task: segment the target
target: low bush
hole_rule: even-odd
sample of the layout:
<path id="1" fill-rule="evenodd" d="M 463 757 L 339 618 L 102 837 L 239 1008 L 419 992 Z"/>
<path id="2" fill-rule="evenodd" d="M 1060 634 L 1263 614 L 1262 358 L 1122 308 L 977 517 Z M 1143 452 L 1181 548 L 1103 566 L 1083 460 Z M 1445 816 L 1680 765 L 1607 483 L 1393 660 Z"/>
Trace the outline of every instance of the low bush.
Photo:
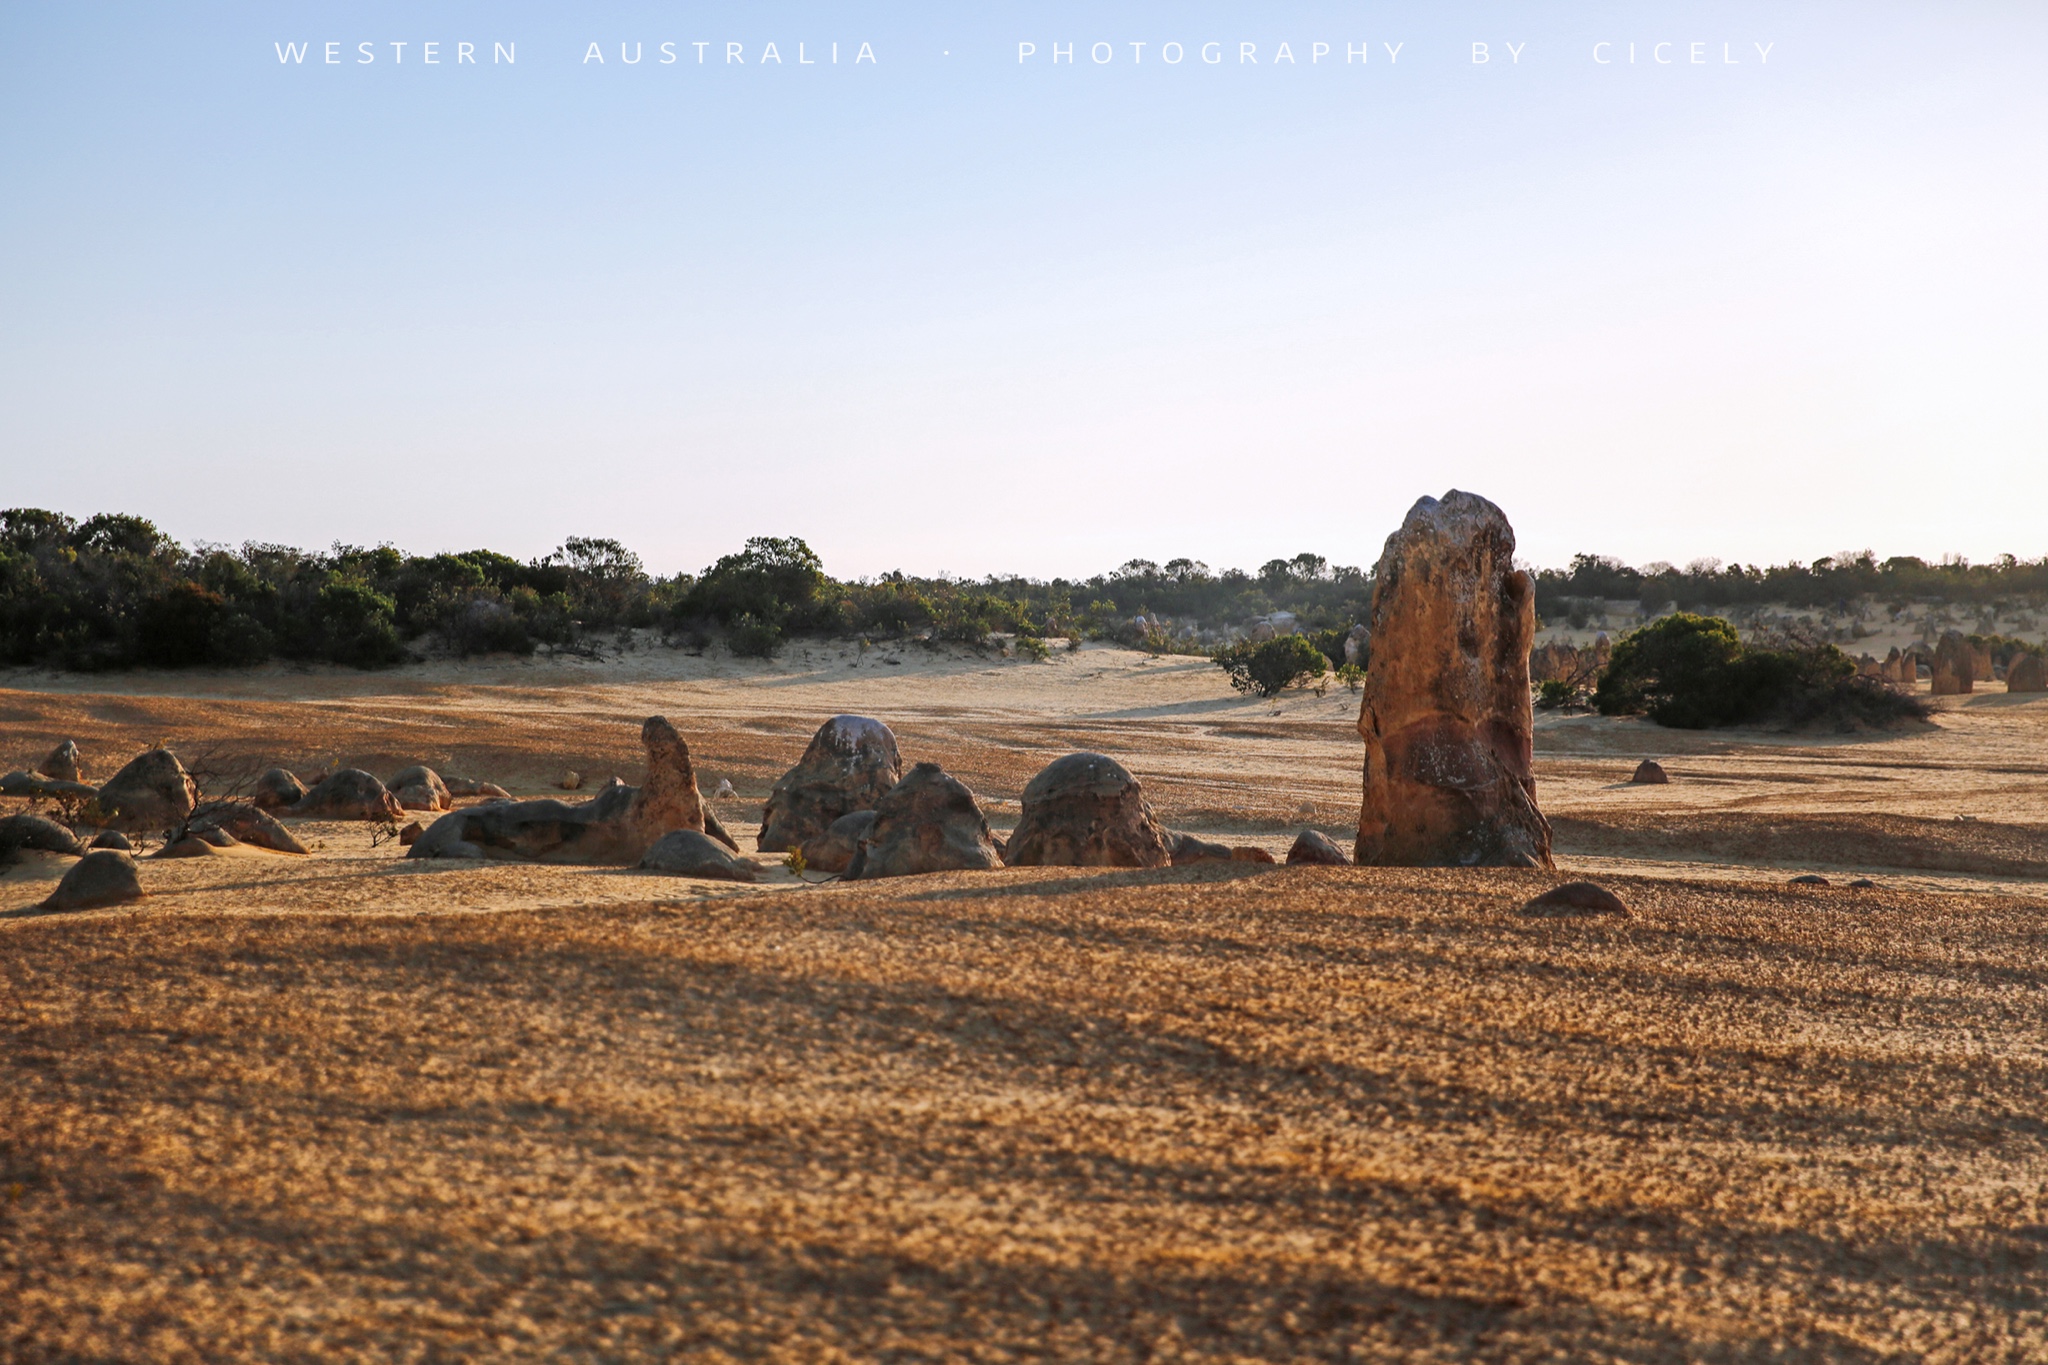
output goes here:
<path id="1" fill-rule="evenodd" d="M 1269 697 L 1277 695 L 1286 688 L 1320 682 L 1329 666 L 1324 653 L 1302 635 L 1291 634 L 1260 642 L 1248 641 L 1220 650 L 1212 657 L 1229 676 L 1232 687 L 1240 692 Z"/>
<path id="2" fill-rule="evenodd" d="M 1595 706 L 1604 715 L 1645 714 L 1657 724 L 1675 728 L 1699 729 L 1736 725 L 1769 725 L 1847 730 L 1890 727 L 1927 716 L 1926 706 L 1871 679 L 1857 677 L 1854 662 L 1832 645 L 1779 648 L 1747 647 L 1729 621 L 1679 612 L 1635 632 L 1616 646 L 1594 697 Z"/>

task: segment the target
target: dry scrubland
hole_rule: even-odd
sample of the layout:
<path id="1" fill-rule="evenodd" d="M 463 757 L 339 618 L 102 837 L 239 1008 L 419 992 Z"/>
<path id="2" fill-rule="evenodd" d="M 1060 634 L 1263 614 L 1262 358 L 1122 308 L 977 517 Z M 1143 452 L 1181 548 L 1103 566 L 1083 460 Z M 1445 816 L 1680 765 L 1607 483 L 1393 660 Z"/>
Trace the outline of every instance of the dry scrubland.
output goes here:
<path id="1" fill-rule="evenodd" d="M 1944 705 L 1939 727 L 1877 740 L 1680 734 L 1587 717 L 1542 722 L 1537 770 L 1565 867 L 1597 872 L 1636 908 L 1629 921 L 1526 919 L 1516 907 L 1554 879 L 1535 873 L 1216 867 L 1135 873 L 1023 870 L 842 886 L 714 887 L 628 871 L 406 864 L 356 825 L 312 825 L 309 859 L 251 853 L 142 866 L 150 902 L 67 917 L 32 913 L 56 868 L 38 857 L 0 877 L 0 1360 L 957 1358 L 2030 1359 L 2048 1358 L 2047 907 L 2042 891 L 2048 702 L 1991 693 Z M 1041 665 L 906 649 L 855 656 L 814 646 L 769 669 L 675 655 L 397 674 L 150 678 L 0 680 L 0 759 L 20 764 L 69 733 L 104 770 L 149 740 L 207 741 L 309 767 L 332 757 L 385 772 L 419 758 L 530 792 L 563 767 L 636 777 L 637 720 L 662 711 L 690 737 L 702 776 L 734 780 L 736 828 L 826 713 L 852 709 L 889 719 L 909 761 L 936 757 L 986 795 L 1000 827 L 1032 772 L 1074 746 L 1111 751 L 1143 777 L 1170 822 L 1282 848 L 1301 822 L 1342 832 L 1358 794 L 1350 695 L 1241 701 L 1210 666 L 1094 648 Z M 1787 889 L 1804 870 L 1876 876 L 1878 891 Z M 1617 786 L 1641 756 L 1664 760 L 1672 787 Z"/>

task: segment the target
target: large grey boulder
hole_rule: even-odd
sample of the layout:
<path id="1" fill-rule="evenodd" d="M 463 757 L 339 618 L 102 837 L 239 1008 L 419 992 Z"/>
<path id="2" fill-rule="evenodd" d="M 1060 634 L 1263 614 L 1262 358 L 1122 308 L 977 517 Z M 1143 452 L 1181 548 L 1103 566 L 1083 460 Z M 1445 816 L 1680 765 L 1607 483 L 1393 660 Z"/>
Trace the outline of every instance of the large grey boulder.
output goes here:
<path id="1" fill-rule="evenodd" d="M 16 850 L 27 849 L 73 856 L 80 856 L 84 851 L 71 831 L 47 818 L 30 814 L 15 814 L 0 819 L 0 862 L 9 861 Z"/>
<path id="2" fill-rule="evenodd" d="M 637 864 L 641 869 L 691 877 L 746 882 L 756 882 L 765 869 L 755 861 L 739 856 L 705 834 L 696 830 L 682 829 L 663 834 Z"/>
<path id="3" fill-rule="evenodd" d="M 764 805 L 757 846 L 760 851 L 783 851 L 796 848 L 827 830 L 839 818 L 855 811 L 875 809 L 901 776 L 901 761 L 894 735 L 884 723 L 868 717 L 838 714 L 822 724 L 797 764 L 778 780 Z"/>
<path id="4" fill-rule="evenodd" d="M 1006 862 L 1012 866 L 1062 866 L 1159 867 L 1173 861 L 1166 833 L 1157 823 L 1136 778 L 1118 762 L 1100 753 L 1083 752 L 1064 756 L 1043 769 L 1024 789 L 1020 822 L 1010 837 Z"/>
<path id="5" fill-rule="evenodd" d="M 158 830 L 179 824 L 190 814 L 198 800 L 198 787 L 171 750 L 157 747 L 134 758 L 98 789 L 98 801 L 109 825 L 128 830 Z"/>
<path id="6" fill-rule="evenodd" d="M 296 803 L 286 809 L 286 813 L 301 818 L 398 822 L 405 814 L 395 797 L 374 775 L 359 769 L 341 769 L 324 777 Z"/>
<path id="7" fill-rule="evenodd" d="M 846 881 L 954 870 L 987 870 L 1002 867 L 1002 856 L 971 790 L 934 763 L 919 763 L 882 798 L 875 811 L 874 823 L 844 874 Z"/>
<path id="8" fill-rule="evenodd" d="M 662 836 L 678 828 L 699 831 L 737 851 L 736 845 L 705 805 L 697 787 L 687 745 L 666 719 L 658 716 L 645 721 L 641 737 L 648 761 L 643 786 L 610 785 L 590 801 L 573 804 L 553 799 L 493 802 L 448 813 L 428 827 L 406 854 L 413 858 L 489 858 L 556 863 L 630 865 L 637 863 Z"/>
<path id="9" fill-rule="evenodd" d="M 145 898 L 134 859 L 127 853 L 110 849 L 94 849 L 68 870 L 49 897 L 42 903 L 43 908 L 60 911 L 81 910 L 137 901 Z"/>

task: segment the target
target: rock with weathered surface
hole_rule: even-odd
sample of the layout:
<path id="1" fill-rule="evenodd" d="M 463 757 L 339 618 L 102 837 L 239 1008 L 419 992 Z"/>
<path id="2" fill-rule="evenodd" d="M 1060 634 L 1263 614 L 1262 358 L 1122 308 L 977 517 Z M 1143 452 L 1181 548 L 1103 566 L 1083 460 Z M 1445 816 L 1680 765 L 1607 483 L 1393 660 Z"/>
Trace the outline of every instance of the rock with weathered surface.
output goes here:
<path id="1" fill-rule="evenodd" d="M 1155 819 L 1137 779 L 1119 763 L 1100 753 L 1080 752 L 1056 759 L 1031 780 L 1022 794 L 1020 822 L 1009 839 L 1007 862 L 1013 866 L 1073 866 L 1158 867 L 1173 861 L 1166 834 Z"/>
<path id="2" fill-rule="evenodd" d="M 827 830 L 804 843 L 800 850 L 806 867 L 824 872 L 840 873 L 845 871 L 857 853 L 860 842 L 870 834 L 876 818 L 876 811 L 863 810 L 850 813 L 835 820 Z"/>
<path id="3" fill-rule="evenodd" d="M 83 802 L 95 799 L 99 794 L 97 789 L 88 784 L 50 777 L 43 774 L 17 770 L 0 775 L 0 796 L 25 797 Z"/>
<path id="4" fill-rule="evenodd" d="M 297 777 L 285 769 L 275 767 L 265 771 L 257 780 L 250 800 L 260 809 L 280 809 L 294 805 L 305 797 L 307 790 Z"/>
<path id="5" fill-rule="evenodd" d="M 868 717 L 836 714 L 820 727 L 797 763 L 777 781 L 765 803 L 757 846 L 762 852 L 794 849 L 827 830 L 840 817 L 861 810 L 872 810 L 901 777 L 901 761 L 895 737 L 886 724 Z"/>
<path id="6" fill-rule="evenodd" d="M 1170 864 L 1177 867 L 1205 863 L 1250 863 L 1273 864 L 1277 861 L 1267 850 L 1253 846 L 1233 846 L 1202 839 L 1186 832 L 1164 831 Z"/>
<path id="7" fill-rule="evenodd" d="M 1883 681 L 1894 684 L 1909 683 L 1914 680 L 1911 673 L 1911 659 L 1894 645 L 1880 665 L 1880 676 Z"/>
<path id="8" fill-rule="evenodd" d="M 198 802 L 198 787 L 171 750 L 165 748 L 147 750 L 126 765 L 98 790 L 98 802 L 110 825 L 128 830 L 164 829 L 182 822 Z"/>
<path id="9" fill-rule="evenodd" d="M 133 844 L 125 834 L 115 830 L 102 830 L 91 842 L 91 849 L 111 849 L 121 851 L 132 851 Z"/>
<path id="10" fill-rule="evenodd" d="M 1524 904 L 1521 913 L 1533 915 L 1563 916 L 1593 914 L 1613 914 L 1626 916 L 1631 913 L 1625 903 L 1611 891 L 1590 882 L 1576 881 L 1561 885 L 1541 894 Z"/>
<path id="11" fill-rule="evenodd" d="M 216 856 L 219 850 L 214 844 L 196 834 L 188 834 L 167 843 L 150 856 L 156 859 L 175 859 Z"/>
<path id="12" fill-rule="evenodd" d="M 1365 741 L 1364 792 L 1355 858 L 1362 865 L 1552 867 L 1549 826 L 1535 803 L 1533 724 L 1528 665 L 1534 626 L 1533 587 L 1528 574 L 1514 567 L 1515 536 L 1502 511 L 1482 497 L 1454 490 L 1441 499 L 1422 498 L 1387 542 L 1379 561 L 1372 613 L 1374 661 L 1365 683 L 1358 729 Z"/>
<path id="13" fill-rule="evenodd" d="M 1371 636 L 1369 627 L 1362 623 L 1353 626 L 1343 641 L 1343 662 L 1348 665 L 1363 667 L 1369 662 Z"/>
<path id="14" fill-rule="evenodd" d="M 401 846 L 409 847 L 415 844 L 424 832 L 424 826 L 417 819 L 408 823 L 400 829 L 398 839 Z"/>
<path id="15" fill-rule="evenodd" d="M 1666 785 L 1670 780 L 1664 769 L 1655 760 L 1642 760 L 1629 780 L 1632 785 Z"/>
<path id="16" fill-rule="evenodd" d="M 1349 865 L 1350 859 L 1336 843 L 1315 830 L 1303 830 L 1290 849 L 1285 860 L 1288 865 L 1316 865 L 1339 866 Z"/>
<path id="17" fill-rule="evenodd" d="M 395 822 L 403 818 L 403 809 L 385 785 L 372 774 L 360 769 L 341 769 L 322 778 L 296 803 L 286 809 L 286 813 L 301 818 Z"/>
<path id="18" fill-rule="evenodd" d="M 1180 831 L 1164 831 L 1170 866 L 1180 866 L 1231 861 L 1231 846 L 1222 843 L 1203 839 L 1193 834 Z"/>
<path id="19" fill-rule="evenodd" d="M 16 850 L 26 849 L 79 857 L 84 851 L 70 830 L 45 817 L 23 813 L 0 818 L 0 863 L 8 860 Z"/>
<path id="20" fill-rule="evenodd" d="M 758 862 L 741 857 L 700 831 L 684 829 L 663 834 L 637 864 L 640 869 L 690 877 L 747 882 L 756 882 L 765 870 Z"/>
<path id="21" fill-rule="evenodd" d="M 696 785 L 687 745 L 665 718 L 656 716 L 643 723 L 642 741 L 647 757 L 647 774 L 643 786 L 610 785 L 590 801 L 574 804 L 552 799 L 494 802 L 454 811 L 433 822 L 407 853 L 414 858 L 463 857 L 578 864 L 630 865 L 638 862 L 662 835 L 678 829 L 694 829 L 737 851 L 736 846 L 705 805 Z"/>
<path id="22" fill-rule="evenodd" d="M 1993 680 L 1996 673 L 1991 651 L 1988 645 L 1976 643 L 1970 643 L 1970 652 L 1972 663 L 1972 674 L 1974 681 L 1983 682 Z"/>
<path id="23" fill-rule="evenodd" d="M 556 784 L 560 789 L 571 791 L 579 790 L 584 784 L 584 775 L 576 770 L 565 770 L 558 779 Z"/>
<path id="24" fill-rule="evenodd" d="M 499 785 L 473 778 L 441 774 L 441 782 L 452 798 L 476 797 L 501 800 L 510 799 L 510 793 Z"/>
<path id="25" fill-rule="evenodd" d="M 407 810 L 446 811 L 453 807 L 452 791 L 435 771 L 423 765 L 413 765 L 396 774 L 386 785 L 402 808 Z"/>
<path id="26" fill-rule="evenodd" d="M 37 771 L 46 777 L 62 781 L 82 783 L 86 781 L 81 752 L 74 741 L 67 739 L 56 746 L 38 766 Z"/>
<path id="27" fill-rule="evenodd" d="M 1965 637 L 1955 630 L 1943 633 L 1936 647 L 1931 675 L 1931 694 L 1939 696 L 1972 694 L 1975 679 L 1972 651 Z"/>
<path id="28" fill-rule="evenodd" d="M 919 763 L 887 792 L 875 809 L 875 821 L 844 874 L 847 881 L 953 870 L 987 870 L 1001 867 L 1004 862 L 972 791 L 934 763 Z"/>
<path id="29" fill-rule="evenodd" d="M 206 829 L 217 829 L 225 832 L 236 842 L 280 853 L 304 855 L 310 851 L 277 819 L 251 802 L 237 801 L 208 802 L 195 810 L 188 826 L 191 832 L 204 836 Z"/>
<path id="30" fill-rule="evenodd" d="M 145 898 L 134 859 L 128 853 L 111 849 L 94 849 L 68 870 L 49 897 L 42 903 L 43 908 L 60 911 L 88 909 L 137 901 Z"/>
<path id="31" fill-rule="evenodd" d="M 2048 660 L 2041 654 L 2023 653 L 2015 656 L 2007 672 L 2006 685 L 2008 693 L 2035 693 L 2048 692 Z"/>

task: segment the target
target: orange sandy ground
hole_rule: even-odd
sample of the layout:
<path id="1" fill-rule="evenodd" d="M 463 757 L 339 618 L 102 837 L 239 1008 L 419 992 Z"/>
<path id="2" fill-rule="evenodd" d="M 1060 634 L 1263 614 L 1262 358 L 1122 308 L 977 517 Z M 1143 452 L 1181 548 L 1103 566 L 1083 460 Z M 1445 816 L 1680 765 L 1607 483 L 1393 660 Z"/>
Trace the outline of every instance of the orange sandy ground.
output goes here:
<path id="1" fill-rule="evenodd" d="M 822 887 L 713 885 L 624 870 L 410 864 L 345 823 L 302 827 L 316 853 L 143 862 L 146 903 L 70 916 L 34 911 L 65 862 L 36 854 L 0 877 L 0 1360 L 1274 1359 L 2048 1359 L 2047 903 L 2041 899 L 2048 701 L 1994 694 L 1947 703 L 1936 728 L 1882 739 L 1688 736 L 1584 716 L 1542 722 L 1538 776 L 1566 869 L 1595 873 L 1635 908 L 1627 921 L 1522 916 L 1544 873 L 1228 867 L 1135 873 L 1025 870 Z M 147 741 L 217 747 L 214 765 L 431 762 L 532 792 L 563 767 L 636 778 L 636 721 L 660 710 L 689 735 L 707 787 L 729 775 L 747 799 L 723 804 L 737 827 L 824 714 L 851 708 L 891 720 L 910 760 L 936 756 L 985 795 L 1000 827 L 1031 772 L 1069 747 L 1106 748 L 1140 773 L 1170 823 L 1282 849 L 1302 823 L 1342 833 L 1356 792 L 1355 698 L 1233 699 L 1211 667 L 1092 649 L 1045 664 L 817 648 L 768 669 L 684 656 L 345 675 L 0 679 L 0 758 L 20 766 L 70 734 L 101 775 Z M 1618 786 L 1639 756 L 1665 760 L 1672 787 Z M 1836 887 L 1787 888 L 1810 868 Z"/>

